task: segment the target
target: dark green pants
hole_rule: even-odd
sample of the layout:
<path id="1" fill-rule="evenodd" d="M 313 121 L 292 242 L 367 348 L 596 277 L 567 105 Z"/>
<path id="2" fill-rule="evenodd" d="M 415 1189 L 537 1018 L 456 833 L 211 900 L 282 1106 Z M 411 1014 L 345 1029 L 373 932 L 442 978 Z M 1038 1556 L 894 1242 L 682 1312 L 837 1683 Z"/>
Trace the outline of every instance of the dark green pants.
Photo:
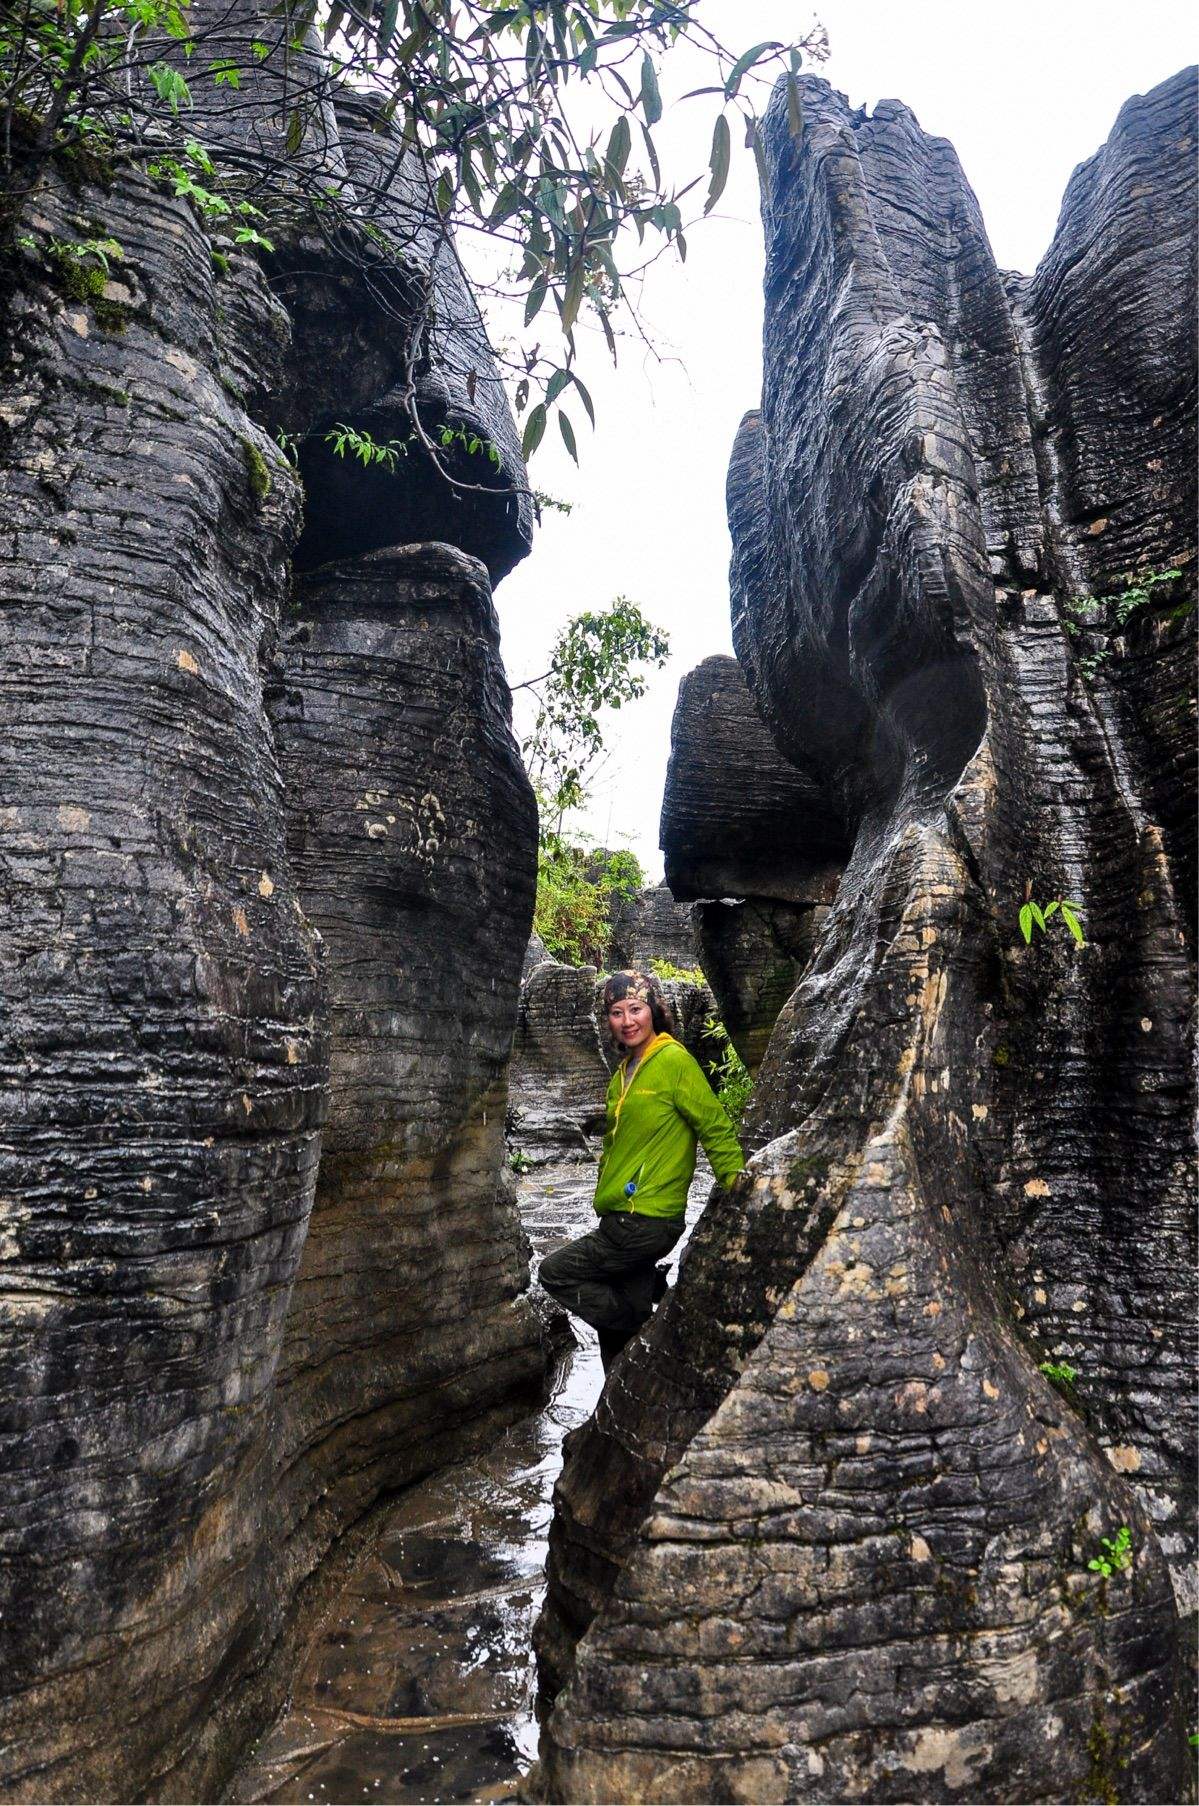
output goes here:
<path id="1" fill-rule="evenodd" d="M 656 1218 L 628 1212 L 611 1212 L 600 1217 L 596 1230 L 554 1251 L 540 1264 L 539 1279 L 544 1289 L 565 1308 L 598 1330 L 605 1342 L 623 1343 L 649 1318 L 654 1304 L 655 1263 L 671 1251 L 684 1231 L 684 1217 Z"/>

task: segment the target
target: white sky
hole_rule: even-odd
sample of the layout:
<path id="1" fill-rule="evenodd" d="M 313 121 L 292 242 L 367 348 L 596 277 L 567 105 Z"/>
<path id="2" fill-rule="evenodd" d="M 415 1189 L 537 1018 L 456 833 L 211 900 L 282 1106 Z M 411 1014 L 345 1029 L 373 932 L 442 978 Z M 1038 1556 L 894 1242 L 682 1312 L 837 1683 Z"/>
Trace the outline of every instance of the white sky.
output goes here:
<path id="1" fill-rule="evenodd" d="M 544 669 L 546 651 L 567 616 L 625 593 L 672 636 L 672 657 L 643 700 L 610 718 L 612 755 L 593 787 L 594 803 L 583 825 L 606 844 L 631 846 L 653 880 L 661 876 L 658 825 L 674 703 L 681 676 L 712 652 L 730 652 L 724 483 L 729 450 L 742 413 L 760 399 L 762 249 L 754 162 L 734 129 L 733 170 L 718 210 L 688 233 L 688 262 L 663 257 L 647 277 L 639 310 L 660 356 L 625 338 L 614 370 L 597 330 L 578 366 L 594 397 L 599 425 L 592 435 L 580 405 L 569 408 L 579 439 L 581 470 L 569 462 L 553 423 L 531 467 L 533 485 L 574 503 L 570 517 L 547 513 L 531 554 L 497 590 L 505 662 L 513 684 Z M 978 197 L 1000 267 L 1031 271 L 1049 244 L 1069 173 L 1104 141 L 1125 98 L 1151 88 L 1196 57 L 1195 7 L 1175 0 L 1142 0 L 1136 8 L 1104 0 L 826 0 L 814 9 L 828 29 L 832 56 L 820 71 L 857 106 L 893 96 L 909 104 L 926 131 L 950 138 Z M 714 96 L 671 107 L 671 96 L 711 77 L 676 52 L 661 72 L 666 115 L 657 132 L 665 179 L 681 181 L 706 168 Z M 735 51 L 765 39 L 800 37 L 814 10 L 793 0 L 709 0 L 702 18 Z"/>

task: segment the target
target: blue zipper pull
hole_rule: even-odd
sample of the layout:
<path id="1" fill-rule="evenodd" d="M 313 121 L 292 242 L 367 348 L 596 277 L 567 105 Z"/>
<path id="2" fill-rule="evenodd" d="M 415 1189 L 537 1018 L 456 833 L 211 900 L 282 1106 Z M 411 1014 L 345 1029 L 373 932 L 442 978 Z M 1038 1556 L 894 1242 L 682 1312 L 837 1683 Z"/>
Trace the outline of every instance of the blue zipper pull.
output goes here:
<path id="1" fill-rule="evenodd" d="M 630 1180 L 624 1188 L 624 1196 L 631 1198 L 636 1194 L 637 1188 L 637 1182 Z"/>

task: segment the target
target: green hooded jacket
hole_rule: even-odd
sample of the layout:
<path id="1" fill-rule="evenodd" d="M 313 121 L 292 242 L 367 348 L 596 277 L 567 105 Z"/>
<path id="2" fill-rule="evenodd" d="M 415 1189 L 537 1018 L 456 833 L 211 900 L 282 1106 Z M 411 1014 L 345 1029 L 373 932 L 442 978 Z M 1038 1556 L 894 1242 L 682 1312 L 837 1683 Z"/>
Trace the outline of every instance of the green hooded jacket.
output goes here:
<path id="1" fill-rule="evenodd" d="M 627 1059 L 615 1070 L 607 1094 L 607 1123 L 594 1203 L 597 1214 L 623 1210 L 658 1218 L 682 1216 L 695 1167 L 697 1138 L 702 1143 L 718 1181 L 725 1186 L 744 1168 L 744 1156 L 728 1118 L 695 1059 L 672 1035 L 658 1034 L 648 1043 L 629 1083 L 625 1083 Z"/>

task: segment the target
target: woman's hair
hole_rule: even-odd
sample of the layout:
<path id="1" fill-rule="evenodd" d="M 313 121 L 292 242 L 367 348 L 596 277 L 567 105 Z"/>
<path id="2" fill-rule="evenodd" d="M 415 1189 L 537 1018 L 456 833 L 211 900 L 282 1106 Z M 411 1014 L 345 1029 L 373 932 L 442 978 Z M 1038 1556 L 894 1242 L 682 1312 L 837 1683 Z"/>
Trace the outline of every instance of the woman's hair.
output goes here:
<path id="1" fill-rule="evenodd" d="M 671 1008 L 662 990 L 660 982 L 654 975 L 638 971 L 620 971 L 610 975 L 603 986 L 602 1005 L 605 1015 L 614 1004 L 630 997 L 648 1003 L 654 1030 L 657 1034 L 675 1034 L 675 1022 Z"/>

